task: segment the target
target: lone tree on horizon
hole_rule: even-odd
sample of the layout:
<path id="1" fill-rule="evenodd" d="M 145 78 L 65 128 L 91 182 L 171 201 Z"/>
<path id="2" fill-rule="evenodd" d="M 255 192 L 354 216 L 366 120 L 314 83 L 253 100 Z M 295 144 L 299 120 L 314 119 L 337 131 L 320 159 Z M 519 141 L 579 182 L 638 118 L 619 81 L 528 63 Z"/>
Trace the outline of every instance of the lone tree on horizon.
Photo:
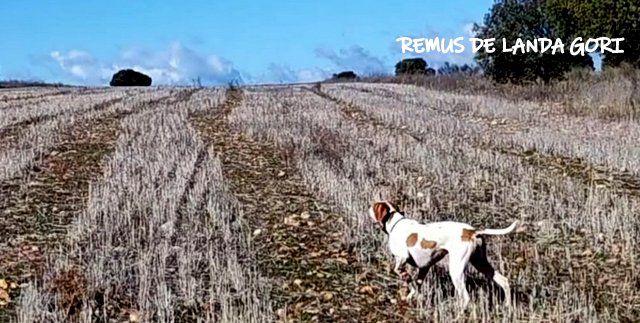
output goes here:
<path id="1" fill-rule="evenodd" d="M 410 58 L 408 59 L 404 59 L 395 65 L 395 72 L 396 76 L 405 75 L 407 74 L 412 75 L 416 74 L 419 75 L 434 75 L 436 70 L 429 68 L 427 63 L 424 59 L 420 58 Z"/>
<path id="2" fill-rule="evenodd" d="M 111 86 L 150 86 L 152 83 L 152 79 L 148 76 L 142 73 L 135 71 L 131 69 L 124 69 L 126 70 L 121 70 L 114 74 L 110 83 Z"/>
<path id="3" fill-rule="evenodd" d="M 335 74 L 333 74 L 332 79 L 337 80 L 353 80 L 357 79 L 357 75 L 355 72 L 351 71 L 345 71 Z"/>

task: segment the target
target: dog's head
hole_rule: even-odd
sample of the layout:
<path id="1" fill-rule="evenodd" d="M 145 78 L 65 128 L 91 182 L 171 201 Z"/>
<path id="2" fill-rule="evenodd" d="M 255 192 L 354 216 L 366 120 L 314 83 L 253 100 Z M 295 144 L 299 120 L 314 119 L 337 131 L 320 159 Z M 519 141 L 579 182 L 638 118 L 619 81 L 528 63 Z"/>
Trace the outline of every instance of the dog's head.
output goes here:
<path id="1" fill-rule="evenodd" d="M 383 228 L 390 215 L 394 212 L 400 212 L 400 209 L 394 204 L 388 201 L 380 201 L 373 203 L 369 210 L 369 215 L 371 219 L 375 223 L 381 225 Z"/>

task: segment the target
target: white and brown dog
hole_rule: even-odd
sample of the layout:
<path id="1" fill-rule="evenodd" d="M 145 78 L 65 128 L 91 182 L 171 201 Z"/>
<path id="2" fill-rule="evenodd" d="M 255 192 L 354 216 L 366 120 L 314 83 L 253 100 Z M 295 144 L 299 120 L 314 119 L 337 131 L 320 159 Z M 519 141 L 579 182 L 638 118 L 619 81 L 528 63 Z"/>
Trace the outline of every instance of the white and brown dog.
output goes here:
<path id="1" fill-rule="evenodd" d="M 384 201 L 374 203 L 369 212 L 371 218 L 382 227 L 382 230 L 388 234 L 390 252 L 395 256 L 395 266 L 394 270 L 401 278 L 410 284 L 410 292 L 407 299 L 412 298 L 423 282 L 429 269 L 448 254 L 449 258 L 448 270 L 458 297 L 466 308 L 469 301 L 469 296 L 465 284 L 465 268 L 469 262 L 480 272 L 500 286 L 504 290 L 506 303 L 510 306 L 510 288 L 508 279 L 495 270 L 488 261 L 486 255 L 486 247 L 482 240 L 482 235 L 505 235 L 516 229 L 517 221 L 504 229 L 492 229 L 478 230 L 467 224 L 458 222 L 438 222 L 422 224 L 412 219 L 406 218 L 395 205 L 389 202 Z M 410 276 L 405 270 L 406 262 L 418 268 L 418 274 L 414 285 Z"/>

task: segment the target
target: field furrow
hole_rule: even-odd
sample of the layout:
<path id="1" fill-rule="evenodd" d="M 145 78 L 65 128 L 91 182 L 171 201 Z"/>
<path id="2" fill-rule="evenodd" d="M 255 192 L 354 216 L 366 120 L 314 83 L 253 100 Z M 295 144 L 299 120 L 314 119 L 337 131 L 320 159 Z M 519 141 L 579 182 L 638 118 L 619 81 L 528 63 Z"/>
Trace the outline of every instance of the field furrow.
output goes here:
<path id="1" fill-rule="evenodd" d="M 160 100 L 174 101 L 170 91 L 146 92 L 136 96 L 130 96 L 120 100 L 115 100 L 107 104 L 99 103 L 93 106 L 88 112 L 77 115 L 73 114 L 60 116 L 56 118 L 39 123 L 32 124 L 21 130 L 16 138 L 4 138 L 8 144 L 0 150 L 0 181 L 7 181 L 21 176 L 23 172 L 52 150 L 57 145 L 78 133 L 87 130 L 81 126 L 75 127 L 73 125 L 80 125 L 104 118 L 121 118 L 127 115 L 138 112 L 147 105 L 151 105 Z"/>
<path id="2" fill-rule="evenodd" d="M 89 191 L 89 184 L 102 174 L 103 159 L 113 151 L 119 131 L 119 121 L 127 115 L 151 108 L 158 103 L 171 97 L 160 91 L 159 95 L 148 96 L 138 95 L 126 99 L 127 107 L 113 107 L 124 100 L 118 100 L 111 105 L 98 102 L 99 109 L 94 109 L 98 113 L 86 118 L 72 118 L 61 128 L 47 147 L 40 146 L 42 157 L 32 162 L 30 167 L 20 176 L 0 181 L 0 207 L 3 211 L 3 215 L 0 219 L 0 225 L 6 238 L 0 241 L 0 276 L 20 284 L 40 279 L 46 268 L 50 253 L 60 246 L 70 224 L 83 210 Z M 33 129 L 40 131 L 45 129 L 34 125 Z"/>
<path id="3" fill-rule="evenodd" d="M 343 220 L 332 208 L 314 197 L 307 189 L 296 168 L 288 165 L 282 151 L 268 143 L 257 143 L 228 125 L 227 117 L 239 109 L 251 108 L 252 102 L 245 104 L 240 93 L 233 91 L 222 115 L 196 115 L 193 121 L 204 137 L 221 157 L 223 172 L 230 182 L 231 190 L 240 202 L 244 216 L 254 229 L 255 243 L 261 270 L 271 278 L 273 287 L 272 300 L 276 314 L 280 320 L 305 321 L 313 320 L 360 321 L 370 318 L 400 319 L 403 313 L 375 310 L 381 306 L 392 306 L 387 296 L 371 297 L 379 290 L 352 252 L 341 243 Z"/>
<path id="4" fill-rule="evenodd" d="M 84 108 L 69 112 L 64 112 L 34 116 L 30 118 L 10 125 L 0 130 L 0 142 L 7 143 L 4 148 L 7 149 L 18 144 L 24 130 L 28 129 L 30 126 L 52 120 L 56 118 L 71 114 L 76 115 L 104 109 L 123 100 L 126 94 L 123 95 L 118 97 L 94 104 L 88 108 Z"/>
<path id="5" fill-rule="evenodd" d="M 77 217 L 60 252 L 53 253 L 49 258 L 57 257 L 56 265 L 48 269 L 41 284 L 26 286 L 18 314 L 19 321 L 65 321 L 70 318 L 88 320 L 119 317 L 125 319 L 137 316 L 145 320 L 170 320 L 174 317 L 201 317 L 206 312 L 210 319 L 260 315 L 254 310 L 260 307 L 252 302 L 255 295 L 243 293 L 240 297 L 234 292 L 241 282 L 246 286 L 254 286 L 258 278 L 244 277 L 241 269 L 229 261 L 242 261 L 246 251 L 240 249 L 235 257 L 227 247 L 221 254 L 220 245 L 243 248 L 242 235 L 237 235 L 238 225 L 234 220 L 233 202 L 226 199 L 224 184 L 218 177 L 217 162 L 203 148 L 194 131 L 187 126 L 185 117 L 195 91 L 185 90 L 167 99 L 161 99 L 137 111 L 126 110 L 114 117 L 115 125 L 110 125 L 112 129 L 121 128 L 112 156 L 105 162 L 103 179 L 91 182 L 86 209 Z M 233 266 L 227 270 L 232 275 L 226 279 L 211 274 L 225 266 Z M 232 236 L 218 230 L 225 226 L 234 232 Z M 217 237 L 225 238 L 219 245 L 210 243 Z M 227 298 L 217 296 L 224 290 L 230 291 Z M 166 302 L 173 297 L 180 299 L 175 305 Z M 250 321 L 263 321 L 259 316 Z M 243 312 L 246 306 L 253 311 Z M 149 244 L 147 238 L 153 238 L 153 243 Z M 213 97 L 220 92 L 212 91 Z M 238 300 L 246 305 L 237 305 Z"/>
<path id="6" fill-rule="evenodd" d="M 29 88 L 23 89 L 17 88 L 19 89 L 4 89 L 0 90 L 0 110 L 10 107 L 18 105 L 22 106 L 40 101 L 46 99 L 57 96 L 87 91 L 89 90 L 82 88 Z"/>
<path id="7" fill-rule="evenodd" d="M 80 93 L 76 95 L 66 95 L 50 100 L 43 100 L 38 103 L 21 106 L 0 110 L 0 131 L 9 128 L 14 128 L 39 122 L 43 120 L 50 120 L 62 115 L 66 115 L 85 112 L 92 109 L 95 104 L 101 103 L 135 94 L 139 91 L 132 90 L 117 90 L 107 89 L 98 92 Z"/>
<path id="8" fill-rule="evenodd" d="M 584 160 L 594 165 L 602 165 L 614 171 L 631 173 L 640 177 L 640 152 L 637 148 L 640 135 L 640 125 L 632 120 L 612 122 L 595 117 L 570 115 L 562 112 L 555 107 L 531 102 L 516 102 L 477 95 L 462 95 L 433 91 L 411 86 L 363 84 L 355 86 L 327 86 L 325 90 L 334 97 L 364 105 L 376 106 L 375 111 L 387 118 L 395 119 L 392 115 L 397 112 L 404 115 L 411 114 L 415 117 L 415 121 L 405 120 L 407 126 L 419 132 L 421 122 L 432 113 L 453 117 L 465 122 L 474 138 L 490 138 L 494 144 L 504 145 L 521 148 L 525 150 L 535 150 L 548 155 L 557 155 Z"/>
<path id="9" fill-rule="evenodd" d="M 640 196 L 640 175 L 632 171 L 624 169 L 620 170 L 608 164 L 599 164 L 592 158 L 585 158 L 574 155 L 564 155 L 558 151 L 541 148 L 533 144 L 516 139 L 525 136 L 534 124 L 519 124 L 494 116 L 478 118 L 474 116 L 469 116 L 467 111 L 453 109 L 449 112 L 443 109 L 437 110 L 438 104 L 432 103 L 437 107 L 418 106 L 430 111 L 435 109 L 444 119 L 437 119 L 444 124 L 462 123 L 448 127 L 448 133 L 458 139 L 458 145 L 470 144 L 474 147 L 519 157 L 526 163 L 551 171 L 556 175 L 573 177 L 586 184 L 601 189 L 605 188 L 613 193 L 636 197 Z M 320 91 L 321 96 L 339 103 L 351 110 L 349 113 L 379 124 L 385 120 L 388 127 L 394 127 L 419 141 L 424 141 L 425 136 L 432 136 L 433 129 L 441 131 L 434 122 L 424 122 L 427 112 L 416 111 L 401 117 L 387 118 L 393 113 L 371 107 L 386 106 L 390 109 L 399 109 L 398 115 L 403 115 L 408 108 L 399 108 L 391 102 L 395 100 L 404 104 L 413 104 L 393 91 L 393 100 L 382 98 L 377 100 L 369 96 L 363 100 L 354 99 L 342 92 L 329 90 L 334 96 Z M 376 93 L 375 98 L 391 91 L 380 88 L 380 92 L 365 89 L 364 93 Z M 418 124 L 408 121 L 415 117 L 423 119 Z M 627 151 L 633 153 L 635 146 L 628 146 Z M 609 138 L 600 138 L 599 141 L 607 141 Z M 434 129 L 426 126 L 434 124 Z M 427 97 L 420 101 L 429 101 Z M 417 101 L 413 96 L 412 102 Z M 481 123 L 478 129 L 477 122 Z M 378 111 L 372 114 L 372 110 Z"/>

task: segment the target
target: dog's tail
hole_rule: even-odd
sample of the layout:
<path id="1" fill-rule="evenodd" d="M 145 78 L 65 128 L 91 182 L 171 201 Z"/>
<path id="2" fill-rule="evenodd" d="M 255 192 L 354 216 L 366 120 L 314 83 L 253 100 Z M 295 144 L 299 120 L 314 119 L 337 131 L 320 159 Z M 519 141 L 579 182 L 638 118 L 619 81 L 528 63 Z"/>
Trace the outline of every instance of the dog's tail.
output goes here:
<path id="1" fill-rule="evenodd" d="M 509 227 L 502 229 L 488 229 L 480 230 L 475 232 L 476 235 L 505 235 L 510 233 L 515 230 L 516 227 L 518 223 L 518 221 L 514 221 Z"/>

